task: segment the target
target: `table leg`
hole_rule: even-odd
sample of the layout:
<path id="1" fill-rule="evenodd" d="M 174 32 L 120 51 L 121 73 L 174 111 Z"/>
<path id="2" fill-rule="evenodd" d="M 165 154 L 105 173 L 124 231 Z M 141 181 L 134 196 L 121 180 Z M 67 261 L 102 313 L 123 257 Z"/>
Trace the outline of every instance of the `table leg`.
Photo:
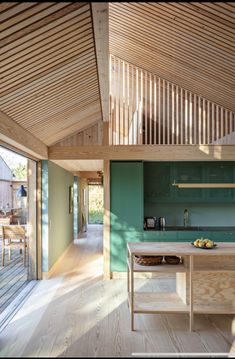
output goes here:
<path id="1" fill-rule="evenodd" d="M 130 272 L 129 265 L 127 262 L 127 293 L 128 299 L 127 304 L 128 302 L 128 308 L 129 306 L 129 302 L 130 286 L 130 281 L 129 283 L 130 279 Z M 129 256 L 129 251 L 128 254 L 128 261 L 130 257 Z"/>
<path id="2" fill-rule="evenodd" d="M 134 288 L 133 267 L 133 254 L 131 254 L 131 284 L 130 299 L 131 297 L 131 330 L 134 331 Z"/>

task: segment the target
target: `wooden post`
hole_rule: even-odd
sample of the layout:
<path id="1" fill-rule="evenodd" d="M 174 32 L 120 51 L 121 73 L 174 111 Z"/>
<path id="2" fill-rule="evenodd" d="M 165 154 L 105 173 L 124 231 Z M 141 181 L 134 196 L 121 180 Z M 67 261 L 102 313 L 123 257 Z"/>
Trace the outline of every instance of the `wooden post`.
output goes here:
<path id="1" fill-rule="evenodd" d="M 32 160 L 28 160 L 28 212 L 27 235 L 27 242 L 28 248 L 27 246 L 28 262 L 28 280 L 37 279 L 37 229 L 36 231 L 37 225 L 37 167 L 36 162 Z"/>
<path id="2" fill-rule="evenodd" d="M 104 160 L 104 217 L 103 238 L 103 247 L 104 279 L 111 279 L 110 264 L 110 161 L 108 160 Z"/>
<path id="3" fill-rule="evenodd" d="M 41 226 L 42 216 L 41 210 L 42 212 L 42 162 L 38 160 L 37 165 L 37 279 L 42 279 L 42 230 Z"/>

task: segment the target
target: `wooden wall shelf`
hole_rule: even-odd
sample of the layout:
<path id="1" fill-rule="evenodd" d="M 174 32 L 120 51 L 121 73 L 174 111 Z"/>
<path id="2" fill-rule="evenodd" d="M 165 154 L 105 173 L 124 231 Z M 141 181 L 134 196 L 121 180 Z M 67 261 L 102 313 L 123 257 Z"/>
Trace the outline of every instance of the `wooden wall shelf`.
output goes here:
<path id="1" fill-rule="evenodd" d="M 235 188 L 235 183 L 173 183 L 172 186 L 175 186 L 179 188 Z"/>

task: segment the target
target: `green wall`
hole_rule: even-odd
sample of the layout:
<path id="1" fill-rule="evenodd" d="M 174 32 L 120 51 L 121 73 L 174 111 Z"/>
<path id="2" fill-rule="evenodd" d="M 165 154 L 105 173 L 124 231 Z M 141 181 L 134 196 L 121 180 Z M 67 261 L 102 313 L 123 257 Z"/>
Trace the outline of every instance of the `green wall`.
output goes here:
<path id="1" fill-rule="evenodd" d="M 76 238 L 78 237 L 79 229 L 79 221 L 78 212 L 79 211 L 78 204 L 78 196 L 79 184 L 79 180 L 77 176 L 74 176 L 74 238 Z"/>
<path id="2" fill-rule="evenodd" d="M 42 236 L 43 256 L 42 260 L 43 266 L 43 272 L 48 272 L 71 242 L 73 239 L 73 213 L 69 214 L 69 186 L 73 186 L 74 182 L 74 176 L 70 173 L 52 162 L 48 161 L 43 161 L 42 168 Z"/>

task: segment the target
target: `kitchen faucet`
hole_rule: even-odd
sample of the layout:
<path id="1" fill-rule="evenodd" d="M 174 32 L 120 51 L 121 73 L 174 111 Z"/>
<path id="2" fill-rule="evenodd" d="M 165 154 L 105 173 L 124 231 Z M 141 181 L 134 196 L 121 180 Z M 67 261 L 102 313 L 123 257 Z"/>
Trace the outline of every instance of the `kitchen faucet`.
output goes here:
<path id="1" fill-rule="evenodd" d="M 188 223 L 189 213 L 187 209 L 185 209 L 184 212 L 184 227 L 187 227 L 188 225 Z"/>

